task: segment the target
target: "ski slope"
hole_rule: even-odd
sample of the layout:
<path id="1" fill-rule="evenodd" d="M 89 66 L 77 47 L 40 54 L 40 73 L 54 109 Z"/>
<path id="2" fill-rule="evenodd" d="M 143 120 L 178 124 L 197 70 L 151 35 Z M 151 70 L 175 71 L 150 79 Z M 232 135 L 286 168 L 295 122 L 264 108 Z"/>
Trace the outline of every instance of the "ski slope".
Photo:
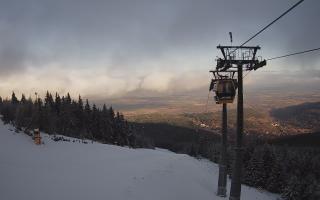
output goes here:
<path id="1" fill-rule="evenodd" d="M 31 138 L 23 133 L 15 133 L 10 125 L 4 125 L 0 121 L 0 200 L 7 200 L 98 200 L 198 200 L 214 200 L 229 199 L 216 196 L 218 169 L 217 165 L 206 160 L 198 160 L 186 155 L 173 153 L 165 150 L 132 149 L 128 148 L 89 142 L 88 144 L 59 141 L 55 142 L 46 134 L 42 134 L 44 144 L 40 146 L 34 145 Z M 254 189 L 246 186 L 242 186 L 242 200 L 276 200 L 278 195 Z"/>

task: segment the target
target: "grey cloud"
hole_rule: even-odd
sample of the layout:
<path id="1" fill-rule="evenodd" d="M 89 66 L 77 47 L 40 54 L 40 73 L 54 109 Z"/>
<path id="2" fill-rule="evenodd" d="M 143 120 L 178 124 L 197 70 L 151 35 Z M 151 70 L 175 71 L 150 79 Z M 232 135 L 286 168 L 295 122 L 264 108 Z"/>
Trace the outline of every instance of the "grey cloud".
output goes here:
<path id="1" fill-rule="evenodd" d="M 139 77 L 146 77 L 153 71 L 187 72 L 190 68 L 202 70 L 206 74 L 210 66 L 198 66 L 212 61 L 215 56 L 220 54 L 216 49 L 216 44 L 229 44 L 227 32 L 232 31 L 234 35 L 234 44 L 241 43 L 292 5 L 294 1 L 262 0 L 244 0 L 240 1 L 228 0 L 164 0 L 160 1 L 134 0 L 93 1 L 79 0 L 31 0 L 27 1 L 9 0 L 0 0 L 0 67 L 3 74 L 13 74 L 28 67 L 43 68 L 52 63 L 68 68 L 106 68 L 110 77 L 116 76 L 125 79 L 127 75 Z M 258 44 L 262 46 L 261 55 L 266 56 L 275 56 L 298 50 L 302 50 L 319 46 L 320 27 L 316 25 L 320 15 L 318 11 L 320 4 L 319 0 L 308 0 L 256 38 L 249 44 Z M 305 57 L 293 57 L 280 62 L 269 63 L 275 66 L 282 62 L 282 67 L 286 65 L 319 69 L 319 54 L 311 54 Z M 183 84 L 188 81 L 177 74 L 169 86 L 183 88 Z M 189 77 L 191 81 L 195 77 Z"/>

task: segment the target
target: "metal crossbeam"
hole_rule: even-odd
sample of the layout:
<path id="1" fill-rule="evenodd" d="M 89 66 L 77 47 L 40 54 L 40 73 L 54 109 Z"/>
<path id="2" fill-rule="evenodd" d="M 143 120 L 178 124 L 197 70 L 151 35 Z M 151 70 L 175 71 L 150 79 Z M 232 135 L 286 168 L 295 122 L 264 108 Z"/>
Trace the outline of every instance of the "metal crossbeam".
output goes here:
<path id="1" fill-rule="evenodd" d="M 261 49 L 260 46 L 224 46 L 218 45 L 217 48 L 220 49 L 224 58 L 220 58 L 217 60 L 217 64 L 216 69 L 219 71 L 227 71 L 231 68 L 236 68 L 240 65 L 244 67 L 244 70 L 252 70 L 253 66 L 258 64 L 260 62 L 259 61 L 256 57 L 257 50 Z M 235 49 L 241 52 L 231 51 Z M 239 53 L 241 53 L 240 57 Z"/>
<path id="2" fill-rule="evenodd" d="M 241 49 L 256 49 L 260 50 L 262 48 L 259 46 L 224 46 L 218 45 L 217 48 L 220 49 L 225 48 L 232 49 L 230 48 Z"/>

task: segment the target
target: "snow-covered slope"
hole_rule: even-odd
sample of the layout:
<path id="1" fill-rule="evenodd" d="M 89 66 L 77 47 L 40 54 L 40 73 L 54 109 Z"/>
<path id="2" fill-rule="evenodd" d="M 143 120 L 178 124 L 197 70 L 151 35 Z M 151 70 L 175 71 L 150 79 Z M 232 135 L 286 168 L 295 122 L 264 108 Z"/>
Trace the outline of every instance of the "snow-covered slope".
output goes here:
<path id="1" fill-rule="evenodd" d="M 44 145 L 36 146 L 30 137 L 22 133 L 17 133 L 9 130 L 10 126 L 4 125 L 0 121 L 0 200 L 7 200 L 92 200 L 98 199 L 109 200 L 194 200 L 198 199 L 205 200 L 214 200 L 227 199 L 216 196 L 218 169 L 217 165 L 206 160 L 198 160 L 186 155 L 178 154 L 163 150 L 132 149 L 110 145 L 95 143 L 84 144 L 77 142 L 54 142 L 47 134 L 42 134 Z M 277 195 L 264 192 L 248 187 L 242 186 L 242 200 L 262 200 L 277 199 Z"/>

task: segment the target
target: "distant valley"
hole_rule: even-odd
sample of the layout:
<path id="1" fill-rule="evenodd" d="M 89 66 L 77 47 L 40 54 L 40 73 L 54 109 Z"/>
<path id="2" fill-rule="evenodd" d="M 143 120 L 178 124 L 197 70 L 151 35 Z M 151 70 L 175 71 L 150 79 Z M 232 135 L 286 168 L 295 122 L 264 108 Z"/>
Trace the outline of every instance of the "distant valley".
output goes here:
<path id="1" fill-rule="evenodd" d="M 294 89 L 289 90 L 284 88 L 280 89 L 272 89 L 259 90 L 251 89 L 246 92 L 244 97 L 245 109 L 245 133 L 251 135 L 274 137 L 313 132 L 319 129 L 319 122 L 320 111 L 319 107 L 320 97 L 320 89 L 304 90 L 298 92 Z M 210 94 L 208 104 L 206 107 L 207 97 L 206 91 L 198 92 L 192 95 L 188 94 L 172 95 L 152 97 L 138 97 L 140 96 L 130 97 L 130 101 L 125 98 L 113 99 L 106 100 L 114 107 L 124 113 L 127 119 L 132 122 L 143 123 L 162 123 L 194 129 L 206 129 L 219 133 L 221 122 L 221 106 L 216 104 L 213 100 L 213 93 Z M 236 121 L 236 101 L 232 104 L 228 104 L 228 119 L 230 132 L 235 131 Z M 298 115 L 292 115 L 292 112 L 298 108 Z"/>

